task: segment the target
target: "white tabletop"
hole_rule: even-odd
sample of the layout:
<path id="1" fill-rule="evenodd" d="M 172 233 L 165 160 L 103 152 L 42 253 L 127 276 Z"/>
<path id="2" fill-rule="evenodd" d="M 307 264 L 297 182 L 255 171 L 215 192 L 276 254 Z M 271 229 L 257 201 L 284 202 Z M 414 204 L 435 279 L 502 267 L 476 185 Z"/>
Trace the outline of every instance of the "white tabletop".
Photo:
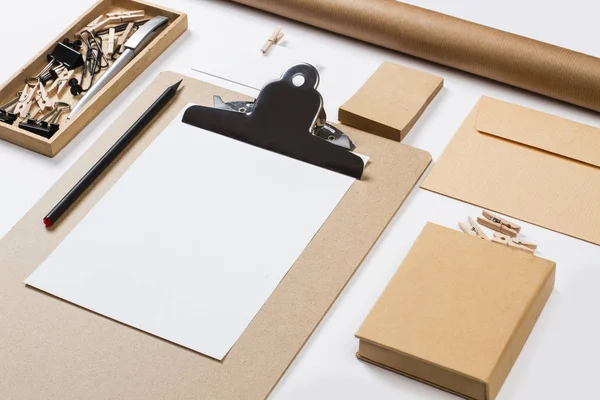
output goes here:
<path id="1" fill-rule="evenodd" d="M 311 59 L 325 66 L 321 87 L 330 119 L 335 119 L 338 106 L 365 81 L 373 65 L 386 59 L 435 73 L 446 78 L 445 86 L 406 139 L 404 143 L 429 151 L 435 161 L 479 97 L 483 94 L 528 106 L 600 127 L 600 115 L 463 73 L 298 24 L 223 1 L 203 0 L 153 0 L 189 15 L 189 30 L 86 128 L 57 157 L 49 159 L 0 140 L 0 237 L 6 233 L 162 70 L 172 70 L 234 89 L 240 88 L 190 71 L 204 57 L 227 58 L 227 45 L 215 52 L 209 41 L 236 34 L 238 43 L 253 35 L 270 33 L 275 26 L 283 26 L 288 47 L 309 55 Z M 453 395 L 359 361 L 355 357 L 357 342 L 353 335 L 401 262 L 427 220 L 455 229 L 457 221 L 480 214 L 481 209 L 416 188 L 408 199 L 330 311 L 323 320 L 271 395 L 274 399 L 454 399 Z M 524 223 L 523 230 L 527 239 L 539 244 L 539 255 L 558 262 L 555 289 L 497 399 L 538 399 L 595 398 L 597 361 L 600 356 L 600 327 L 598 307 L 600 303 L 600 247 Z M 600 57 L 598 14 L 600 6 L 588 0 L 573 0 L 560 2 L 511 0 L 488 2 L 473 0 L 410 0 L 414 4 Z M 55 0 L 51 1 L 30 0 L 22 7 L 4 0 L 2 4 L 0 29 L 3 51 L 0 66 L 0 81 L 5 81 L 37 52 L 92 4 L 93 0 Z"/>

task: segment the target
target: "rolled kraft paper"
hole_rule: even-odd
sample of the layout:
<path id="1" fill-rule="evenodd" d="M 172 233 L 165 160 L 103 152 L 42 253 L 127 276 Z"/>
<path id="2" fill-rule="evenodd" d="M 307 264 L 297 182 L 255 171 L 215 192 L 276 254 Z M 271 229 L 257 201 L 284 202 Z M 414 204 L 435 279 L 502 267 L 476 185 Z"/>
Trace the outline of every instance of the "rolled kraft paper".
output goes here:
<path id="1" fill-rule="evenodd" d="M 600 112 L 600 59 L 584 54 L 499 30 L 393 0 L 231 0 L 236 2 L 350 37 L 458 69 Z"/>

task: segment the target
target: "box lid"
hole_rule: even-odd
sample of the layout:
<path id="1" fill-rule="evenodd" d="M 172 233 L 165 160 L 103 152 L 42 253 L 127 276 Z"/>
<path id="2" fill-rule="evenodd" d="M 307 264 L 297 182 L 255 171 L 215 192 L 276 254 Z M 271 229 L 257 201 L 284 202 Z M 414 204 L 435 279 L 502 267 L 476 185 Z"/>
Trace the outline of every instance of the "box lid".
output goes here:
<path id="1" fill-rule="evenodd" d="M 469 398 L 491 399 L 495 397 L 518 355 L 553 287 L 555 263 L 518 250 L 509 248 L 430 223 L 426 226 L 397 272 L 369 314 L 356 335 L 362 341 L 358 356 Z"/>

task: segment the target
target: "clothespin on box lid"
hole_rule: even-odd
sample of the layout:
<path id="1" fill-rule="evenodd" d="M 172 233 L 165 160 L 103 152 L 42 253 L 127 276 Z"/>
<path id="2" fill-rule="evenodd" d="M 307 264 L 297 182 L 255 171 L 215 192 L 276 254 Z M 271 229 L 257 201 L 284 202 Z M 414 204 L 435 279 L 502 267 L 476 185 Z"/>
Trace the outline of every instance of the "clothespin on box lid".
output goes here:
<path id="1" fill-rule="evenodd" d="M 471 217 L 468 217 L 468 222 L 469 220 L 470 227 L 461 222 L 457 223 L 462 231 L 467 234 L 486 240 L 490 240 L 488 237 L 479 226 Z"/>
<path id="2" fill-rule="evenodd" d="M 265 54 L 268 52 L 272 45 L 275 45 L 279 43 L 284 36 L 284 32 L 281 32 L 282 28 L 276 28 L 266 42 L 264 44 L 261 49 L 261 53 Z"/>
<path id="3" fill-rule="evenodd" d="M 518 239 L 507 236 L 500 233 L 494 233 L 494 237 L 491 239 L 495 243 L 505 245 L 508 247 L 515 248 L 524 251 L 532 253 L 537 249 L 537 245 L 533 243 Z"/>
<path id="4" fill-rule="evenodd" d="M 477 218 L 477 222 L 482 225 L 497 232 L 507 235 L 514 238 L 519 233 L 521 229 L 520 225 L 497 216 L 488 211 L 484 210 L 482 213 L 484 218 L 480 217 Z"/>

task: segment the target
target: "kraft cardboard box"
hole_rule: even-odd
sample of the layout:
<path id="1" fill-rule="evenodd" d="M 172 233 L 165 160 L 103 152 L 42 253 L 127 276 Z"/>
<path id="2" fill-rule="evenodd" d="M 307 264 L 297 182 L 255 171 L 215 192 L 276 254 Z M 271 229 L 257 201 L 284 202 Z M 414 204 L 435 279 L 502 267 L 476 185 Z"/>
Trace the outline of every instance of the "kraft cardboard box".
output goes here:
<path id="1" fill-rule="evenodd" d="M 413 126 L 443 86 L 443 79 L 431 74 L 389 62 L 384 62 L 359 90 L 355 95 L 339 108 L 338 118 L 341 123 L 393 140 L 398 141 L 403 140 Z"/>
<path id="2" fill-rule="evenodd" d="M 430 223 L 425 227 L 404 261 L 356 334 L 359 339 L 358 358 L 426 383 L 468 399 L 492 400 L 496 397 L 534 326 L 554 286 L 555 263 L 518 250 L 506 247 Z"/>

